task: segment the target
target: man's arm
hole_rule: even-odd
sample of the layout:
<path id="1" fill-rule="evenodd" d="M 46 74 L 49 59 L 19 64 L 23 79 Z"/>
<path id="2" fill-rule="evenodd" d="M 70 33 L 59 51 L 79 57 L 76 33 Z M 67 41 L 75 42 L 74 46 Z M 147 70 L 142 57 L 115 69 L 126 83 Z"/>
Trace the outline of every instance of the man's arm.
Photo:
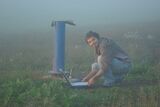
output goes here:
<path id="1" fill-rule="evenodd" d="M 101 75 L 102 77 L 102 75 L 104 72 L 105 71 L 101 69 L 91 78 L 95 80 L 97 80 Z"/>
<path id="2" fill-rule="evenodd" d="M 81 80 L 83 81 L 87 81 L 93 77 L 97 72 L 98 71 L 90 71 L 92 72 L 88 72 L 90 73 L 85 77 Z"/>
<path id="3" fill-rule="evenodd" d="M 97 79 L 104 74 L 105 71 L 101 69 L 91 78 L 90 78 L 88 82 L 89 86 L 94 84 Z"/>

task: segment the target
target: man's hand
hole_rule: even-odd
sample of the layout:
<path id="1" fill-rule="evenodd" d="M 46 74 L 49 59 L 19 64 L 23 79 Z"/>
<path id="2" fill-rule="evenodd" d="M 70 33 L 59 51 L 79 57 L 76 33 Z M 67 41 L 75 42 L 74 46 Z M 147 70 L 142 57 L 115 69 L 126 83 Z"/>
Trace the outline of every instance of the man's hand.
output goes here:
<path id="1" fill-rule="evenodd" d="M 88 85 L 90 86 L 94 84 L 95 82 L 95 81 L 92 77 L 90 80 L 89 78 Z"/>

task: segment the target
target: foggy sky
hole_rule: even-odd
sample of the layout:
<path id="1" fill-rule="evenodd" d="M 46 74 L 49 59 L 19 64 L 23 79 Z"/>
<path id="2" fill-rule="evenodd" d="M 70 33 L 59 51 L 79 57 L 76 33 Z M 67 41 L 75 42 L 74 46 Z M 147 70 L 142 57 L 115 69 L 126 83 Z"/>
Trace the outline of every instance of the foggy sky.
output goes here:
<path id="1" fill-rule="evenodd" d="M 0 33 L 8 33 L 31 32 L 46 31 L 49 29 L 51 29 L 50 25 L 52 20 L 73 20 L 77 25 L 78 26 L 83 26 L 87 25 L 88 26 L 101 25 L 101 24 L 105 25 L 115 23 L 137 22 L 144 21 L 155 21 L 160 20 L 160 0 L 0 0 Z"/>

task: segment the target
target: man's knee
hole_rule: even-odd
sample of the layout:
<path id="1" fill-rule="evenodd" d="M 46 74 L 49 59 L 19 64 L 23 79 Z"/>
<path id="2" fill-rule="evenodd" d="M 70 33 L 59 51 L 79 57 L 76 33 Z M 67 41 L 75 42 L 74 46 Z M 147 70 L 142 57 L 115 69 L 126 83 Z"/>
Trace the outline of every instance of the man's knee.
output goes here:
<path id="1" fill-rule="evenodd" d="M 92 66 L 92 71 L 99 71 L 100 67 L 98 63 L 93 63 Z"/>

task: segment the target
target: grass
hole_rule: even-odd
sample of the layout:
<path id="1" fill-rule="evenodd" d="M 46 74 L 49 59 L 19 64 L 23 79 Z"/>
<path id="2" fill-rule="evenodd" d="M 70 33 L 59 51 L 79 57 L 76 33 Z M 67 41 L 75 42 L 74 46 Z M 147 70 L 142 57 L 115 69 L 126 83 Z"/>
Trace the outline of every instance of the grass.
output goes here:
<path id="1" fill-rule="evenodd" d="M 145 67 L 144 68 L 144 69 L 138 67 L 134 69 L 135 72 L 130 73 L 126 78 L 123 84 L 119 85 L 108 88 L 104 88 L 100 87 L 101 88 L 87 89 L 74 89 L 67 87 L 64 85 L 65 81 L 61 80 L 55 80 L 51 79 L 43 80 L 39 78 L 37 78 L 43 76 L 43 73 L 38 72 L 34 72 L 28 71 L 29 72 L 23 71 L 19 71 L 5 72 L 1 73 L 0 80 L 0 88 L 1 86 L 0 95 L 0 106 L 3 107 L 38 107 L 36 106 L 43 107 L 63 107 L 61 106 L 68 107 L 103 107 L 158 107 L 160 104 L 159 105 L 160 96 L 160 84 L 158 76 L 155 78 L 151 76 L 155 76 L 158 72 L 158 70 L 151 73 L 151 70 L 147 71 Z M 152 74 L 149 79 L 145 76 L 149 76 L 147 75 Z M 150 81 L 152 80 L 156 80 L 156 83 L 150 83 L 154 81 Z M 136 83 L 132 84 L 133 80 L 136 80 Z M 144 80 L 147 82 L 142 82 L 140 81 Z M 146 71 L 146 72 L 141 72 L 143 71 L 141 70 Z M 140 73 L 137 71 L 141 71 Z M 140 74 L 141 78 L 139 76 Z"/>
<path id="2" fill-rule="evenodd" d="M 38 37 L 29 42 L 29 47 L 27 42 L 19 43 L 19 42 L 12 44 L 17 39 L 7 42 L 0 42 L 0 49 L 2 53 L 0 53 L 0 107 L 160 107 L 160 74 L 159 70 L 160 64 L 156 63 L 154 64 L 148 63 L 142 63 L 134 61 L 134 65 L 132 70 L 126 77 L 123 83 L 109 88 L 105 88 L 101 87 L 92 89 L 73 89 L 65 86 L 65 81 L 61 80 L 57 80 L 49 79 L 45 80 L 40 77 L 44 76 L 51 70 L 52 66 L 52 54 L 51 40 L 48 44 L 49 39 L 44 41 L 42 37 L 38 39 Z M 83 47 L 78 49 L 71 47 L 66 53 L 66 70 L 73 69 L 73 75 L 80 74 L 84 71 L 89 70 L 90 64 L 93 60 L 93 56 L 89 56 L 92 54 L 92 50 L 88 49 L 88 47 Z M 67 45 L 72 45 L 71 43 Z M 29 39 L 28 41 L 33 39 Z"/>

